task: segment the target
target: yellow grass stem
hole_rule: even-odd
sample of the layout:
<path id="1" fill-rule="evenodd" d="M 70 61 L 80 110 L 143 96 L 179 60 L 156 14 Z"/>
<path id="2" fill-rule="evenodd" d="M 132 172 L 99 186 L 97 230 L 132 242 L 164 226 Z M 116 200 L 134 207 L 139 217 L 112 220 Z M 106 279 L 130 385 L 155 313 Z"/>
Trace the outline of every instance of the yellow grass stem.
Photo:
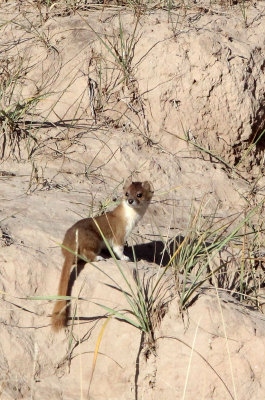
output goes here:
<path id="1" fill-rule="evenodd" d="M 185 381 L 183 393 L 182 400 L 184 400 L 186 396 L 186 393 L 188 382 L 189 377 L 191 368 L 191 364 L 194 351 L 195 345 L 196 340 L 199 326 L 200 322 L 200 319 L 197 324 L 194 336 L 192 345 L 191 350 L 188 367 Z"/>
<path id="2" fill-rule="evenodd" d="M 238 399 L 237 394 L 235 380 L 233 369 L 232 361 L 231 357 L 231 353 L 229 348 L 228 339 L 226 328 L 225 321 L 223 313 L 222 306 L 218 291 L 218 286 L 214 272 L 212 266 L 211 258 L 209 256 L 209 266 L 212 272 L 212 277 L 216 293 L 218 304 L 218 306 L 220 311 L 221 319 L 223 327 L 223 331 L 224 333 L 226 350 L 228 355 L 229 365 L 231 375 L 232 385 L 233 385 L 234 399 L 236 400 Z"/>
<path id="3" fill-rule="evenodd" d="M 94 352 L 91 375 L 88 389 L 87 398 L 89 400 L 90 394 L 90 390 L 94 373 L 96 365 L 98 353 L 101 341 L 106 327 L 108 323 L 112 317 L 112 315 L 110 315 L 105 321 L 102 326 L 97 340 L 96 345 Z"/>

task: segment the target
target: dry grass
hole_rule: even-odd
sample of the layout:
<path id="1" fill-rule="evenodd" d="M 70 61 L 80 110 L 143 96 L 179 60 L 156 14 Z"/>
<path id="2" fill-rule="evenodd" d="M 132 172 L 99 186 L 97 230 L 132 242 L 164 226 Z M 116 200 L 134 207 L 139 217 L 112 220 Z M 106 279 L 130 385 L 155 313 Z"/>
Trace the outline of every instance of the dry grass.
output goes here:
<path id="1" fill-rule="evenodd" d="M 123 117 L 131 118 L 127 116 L 132 111 L 140 116 L 139 131 L 147 138 L 149 134 L 148 125 L 145 120 L 144 104 L 137 90 L 137 83 L 134 76 L 134 51 L 138 41 L 141 17 L 151 11 L 162 9 L 168 11 L 168 21 L 175 30 L 175 11 L 189 6 L 183 3 L 176 4 L 170 1 L 162 2 L 107 2 L 103 4 L 91 4 L 86 1 L 76 1 L 56 2 L 46 0 L 23 3 L 19 5 L 21 12 L 13 18 L 4 20 L 0 27 L 3 33 L 16 27 L 26 39 L 44 47 L 47 54 L 58 52 L 48 31 L 42 28 L 50 18 L 72 14 L 80 17 L 80 21 L 86 22 L 88 28 L 100 44 L 101 52 L 93 52 L 88 77 L 88 86 L 77 101 L 75 110 L 70 121 L 59 118 L 57 122 L 50 121 L 50 117 L 63 96 L 79 75 L 74 73 L 71 83 L 58 94 L 44 119 L 38 110 L 38 106 L 54 95 L 51 88 L 54 81 L 43 78 L 43 85 L 38 85 L 30 97 L 23 95 L 23 85 L 28 84 L 28 75 L 33 65 L 28 55 L 29 47 L 25 46 L 21 52 L 21 42 L 16 38 L 5 41 L 0 63 L 0 73 L 2 78 L 0 83 L 1 159 L 14 158 L 18 161 L 28 159 L 32 165 L 32 171 L 29 181 L 29 190 L 40 188 L 53 188 L 57 185 L 48 180 L 42 167 L 38 163 L 38 156 L 44 152 L 57 158 L 71 159 L 70 153 L 73 146 L 81 142 L 78 130 L 88 129 L 92 133 L 95 126 L 99 129 L 105 124 L 104 112 L 113 100 L 113 92 L 128 90 L 127 105 L 123 114 L 109 123 L 120 125 Z M 190 279 L 191 274 L 195 272 L 195 288 L 201 286 L 206 277 L 210 280 L 207 259 L 211 254 L 226 249 L 226 259 L 221 259 L 215 273 L 219 288 L 229 291 L 242 301 L 249 301 L 259 307 L 261 293 L 264 287 L 263 270 L 264 264 L 262 243 L 264 223 L 261 210 L 259 213 L 258 224 L 253 222 L 247 217 L 244 223 L 244 232 L 235 231 L 233 237 L 225 236 L 230 222 L 225 223 L 220 228 L 213 216 L 206 221 L 199 214 L 191 220 L 184 241 L 180 244 L 176 237 L 172 239 L 174 254 L 170 262 L 176 276 L 184 274 L 184 286 L 179 290 L 182 294 L 182 307 L 190 297 L 185 286 Z M 118 28 L 110 34 L 101 34 L 85 20 L 84 15 L 97 9 L 111 8 L 118 17 Z M 237 168 L 229 165 L 219 156 L 207 151 L 203 147 L 186 137 L 186 141 L 225 165 L 230 172 L 239 174 Z M 121 10 L 124 8 L 134 11 L 134 24 L 129 33 L 124 27 Z M 81 111 L 84 94 L 88 90 L 92 119 L 86 119 Z M 89 165 L 83 163 L 83 175 L 89 177 L 95 173 L 93 166 L 100 149 Z M 113 205 L 112 196 L 100 205 L 97 212 L 103 212 Z M 263 135 L 264 131 L 243 155 L 245 159 Z M 54 80 L 65 65 L 59 64 Z M 6 1 L 6 8 L 16 3 Z M 94 213 L 93 200 L 90 214 Z M 245 212 L 252 210 L 250 205 Z M 66 186 L 59 189 L 67 190 Z M 107 146 L 107 140 L 102 145 Z M 89 77 L 94 76 L 95 80 Z"/>
<path id="2" fill-rule="evenodd" d="M 145 104 L 140 94 L 134 72 L 135 63 L 134 52 L 138 42 L 141 17 L 159 9 L 168 12 L 168 21 L 175 37 L 178 27 L 179 10 L 184 15 L 190 6 L 185 2 L 174 3 L 170 0 L 161 2 L 139 1 L 121 1 L 96 4 L 85 1 L 37 1 L 19 3 L 21 13 L 3 22 L 0 26 L 0 32 L 5 33 L 11 26 L 10 33 L 15 26 L 26 39 L 43 48 L 47 55 L 59 52 L 44 26 L 52 18 L 74 15 L 84 21 L 85 16 L 95 11 L 111 10 L 118 18 L 118 28 L 110 34 L 100 35 L 91 24 L 87 26 L 100 44 L 93 54 L 87 76 L 87 85 L 75 104 L 71 119 L 63 118 L 54 121 L 51 117 L 66 92 L 77 80 L 80 71 L 73 75 L 72 81 L 54 98 L 53 82 L 43 79 L 44 84 L 36 87 L 31 96 L 26 96 L 22 88 L 28 84 L 28 75 L 33 65 L 26 55 L 30 48 L 21 44 L 17 38 L 1 39 L 4 46 L 0 61 L 0 157 L 2 161 L 13 159 L 17 162 L 29 161 L 33 167 L 29 179 L 29 192 L 37 189 L 54 190 L 71 190 L 71 184 L 59 185 L 45 174 L 42 158 L 71 161 L 80 165 L 79 173 L 89 180 L 101 175 L 101 170 L 116 155 L 112 150 L 103 165 L 97 165 L 97 157 L 101 150 L 95 154 L 90 163 L 86 163 L 76 157 L 75 150 L 83 147 L 82 138 L 90 134 L 94 140 L 101 141 L 95 134 L 95 129 L 106 129 L 110 126 L 125 127 L 124 118 L 130 127 L 145 138 L 148 145 L 153 145 L 145 116 Z M 135 259 L 134 289 L 112 253 L 113 258 L 124 279 L 122 290 L 128 302 L 128 310 L 114 310 L 101 303 L 107 315 L 134 325 L 146 335 L 146 341 L 149 351 L 155 352 L 156 331 L 166 311 L 167 302 L 171 299 L 169 292 L 165 292 L 162 282 L 168 278 L 173 280 L 176 294 L 180 299 L 180 308 L 182 312 L 192 305 L 202 288 L 215 288 L 217 294 L 225 290 L 239 301 L 262 311 L 265 289 L 264 266 L 264 207 L 254 181 L 246 200 L 246 207 L 237 218 L 217 219 L 216 214 L 206 215 L 203 203 L 197 211 L 191 213 L 190 222 L 181 240 L 176 236 L 167 240 L 158 232 L 169 256 L 167 267 L 157 266 L 157 275 L 152 279 L 146 279 L 138 269 Z M 91 215 L 104 212 L 113 206 L 121 182 L 118 181 L 113 193 L 100 203 L 91 195 Z M 70 336 L 66 358 L 69 362 L 78 355 L 73 352 L 91 337 L 88 332 L 83 338 Z M 104 112 L 110 108 L 114 109 L 121 96 L 126 93 L 122 99 L 126 105 L 123 113 L 112 119 L 105 118 Z M 122 18 L 123 9 L 134 13 L 134 25 L 130 32 L 125 29 Z M 214 157 L 231 172 L 239 175 L 238 166 L 232 168 L 220 156 L 207 151 L 208 155 Z M 51 101 L 50 109 L 44 118 L 39 109 L 44 101 Z M 243 19 L 247 26 L 247 6 L 244 0 L 236 5 L 242 8 Z M 254 141 L 243 156 L 245 160 L 258 142 Z M 90 112 L 82 109 L 85 95 L 88 99 Z M 136 125 L 130 114 L 138 115 L 140 123 Z M 205 152 L 198 143 L 188 140 L 190 144 Z M 196 337 L 195 333 L 190 360 L 190 368 Z M 103 147 L 109 146 L 107 138 L 101 142 Z M 3 229 L 1 241 L 8 241 Z M 59 64 L 57 74 L 64 68 L 65 64 Z M 16 2 L 6 1 L 6 8 Z M 33 381 L 31 388 L 32 398 L 35 388 Z M 222 2 L 224 8 L 233 4 Z M 61 169 L 57 173 L 68 175 Z M 209 2 L 209 9 L 216 5 Z M 44 301 L 51 298 L 41 296 Z M 177 214 L 177 210 L 172 210 L 172 214 Z M 73 302 L 83 301 L 75 298 Z M 186 383 L 189 377 L 188 369 Z"/>
<path id="3" fill-rule="evenodd" d="M 12 12 L 12 6 L 18 5 L 19 13 L 2 18 L 0 29 L 3 33 L 12 33 L 14 39 L 2 40 L 3 50 L 0 61 L 1 82 L 0 87 L 0 110 L 1 132 L 0 144 L 1 158 L 9 157 L 33 159 L 32 176 L 41 175 L 36 161 L 32 158 L 36 150 L 50 145 L 49 141 L 54 142 L 50 136 L 55 134 L 57 140 L 59 131 L 62 137 L 67 137 L 69 129 L 82 125 L 82 128 L 89 129 L 94 126 L 100 127 L 106 124 L 127 129 L 132 129 L 146 138 L 147 143 L 153 144 L 146 115 L 146 105 L 138 89 L 138 85 L 134 72 L 136 61 L 134 57 L 134 51 L 139 39 L 139 31 L 141 18 L 149 13 L 158 10 L 163 10 L 168 13 L 168 23 L 172 28 L 173 36 L 177 35 L 179 20 L 185 17 L 186 10 L 192 6 L 185 2 L 159 1 L 128 1 L 106 2 L 96 4 L 85 0 L 54 1 L 46 0 L 26 1 L 22 3 L 10 0 L 5 3 L 6 10 Z M 60 56 L 54 40 L 44 25 L 53 18 L 64 16 L 72 14 L 80 18 L 80 22 L 86 22 L 88 30 L 93 32 L 99 45 L 93 50 L 88 70 L 82 72 L 87 78 L 87 86 L 67 112 L 71 117 L 70 121 L 61 117 L 56 121 L 50 117 L 55 113 L 58 105 L 68 90 L 72 90 L 76 81 L 80 76 L 80 71 L 73 75 L 71 82 L 57 94 L 54 90 L 54 83 L 65 66 L 59 63 L 54 76 L 47 81 L 46 75 L 47 71 L 43 71 L 42 84 L 38 84 L 30 96 L 25 96 L 23 87 L 29 84 L 28 75 L 35 64 L 28 55 L 33 43 L 45 49 L 48 58 L 52 52 L 55 58 Z M 118 28 L 106 34 L 98 33 L 98 30 L 87 22 L 86 16 L 97 11 L 96 18 L 100 18 L 99 10 L 111 10 L 118 20 Z M 123 10 L 129 12 L 133 11 L 134 17 L 133 27 L 129 30 L 124 28 L 123 15 Z M 48 102 L 52 104 L 44 119 L 37 107 Z M 88 97 L 91 118 L 85 118 L 86 112 L 81 110 L 86 96 Z M 113 110 L 111 118 L 105 116 L 105 110 Z M 22 40 L 13 34 L 15 28 L 19 32 Z M 245 8 L 246 1 L 239 2 Z M 223 6 L 233 5 L 229 3 L 222 3 Z M 43 68 L 41 59 L 38 68 Z M 123 105 L 123 111 L 118 110 L 121 104 Z M 44 141 L 42 133 L 47 134 Z M 209 3 L 209 8 L 214 4 Z"/>

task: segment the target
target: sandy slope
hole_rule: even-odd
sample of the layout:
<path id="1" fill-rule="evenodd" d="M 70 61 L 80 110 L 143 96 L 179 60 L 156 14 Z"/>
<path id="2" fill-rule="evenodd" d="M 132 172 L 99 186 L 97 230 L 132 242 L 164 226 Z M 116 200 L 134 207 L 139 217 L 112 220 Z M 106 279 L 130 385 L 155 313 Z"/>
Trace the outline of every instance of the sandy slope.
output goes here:
<path id="1" fill-rule="evenodd" d="M 154 243 L 158 244 L 161 234 L 168 238 L 178 234 L 185 236 L 193 207 L 198 210 L 203 201 L 203 213 L 205 217 L 215 213 L 218 218 L 236 215 L 247 206 L 247 201 L 257 201 L 264 196 L 264 176 L 252 187 L 263 160 L 263 140 L 248 156 L 236 172 L 219 159 L 234 165 L 264 126 L 264 1 L 247 7 L 248 25 L 246 29 L 239 9 L 196 5 L 180 15 L 173 31 L 166 12 L 159 10 L 145 14 L 139 22 L 128 81 L 117 84 L 123 74 L 97 35 L 114 41 L 119 28 L 119 14 L 107 8 L 103 13 L 87 11 L 80 15 L 58 15 L 55 8 L 46 22 L 40 24 L 34 8 L 22 8 L 19 13 L 15 2 L 7 1 L 1 13 L 1 21 L 15 16 L 15 20 L 26 24 L 6 24 L 2 30 L 2 45 L 21 39 L 17 45 L 7 49 L 11 65 L 21 57 L 29 67 L 16 87 L 13 99 L 36 95 L 37 90 L 46 96 L 30 111 L 37 143 L 31 138 L 20 142 L 21 159 L 16 146 L 15 153 L 19 161 L 6 154 L 0 166 L 0 288 L 2 292 L 0 326 L 0 396 L 2 400 L 17 399 L 87 399 L 94 349 L 105 319 L 105 311 L 97 303 L 120 309 L 129 308 L 124 295 L 111 287 L 113 283 L 106 275 L 89 265 L 83 269 L 74 284 L 72 294 L 87 299 L 76 304 L 80 324 L 75 323 L 73 342 L 69 340 L 69 329 L 56 335 L 51 332 L 50 319 L 53 303 L 47 300 L 27 300 L 27 296 L 56 295 L 62 262 L 60 246 L 65 230 L 79 218 L 93 215 L 114 204 L 120 195 L 123 182 L 131 173 L 136 180 L 152 180 L 155 190 L 155 196 L 147 214 L 132 234 L 128 245 L 137 244 L 140 276 L 147 282 L 147 277 L 154 281 L 162 269 L 154 259 Z M 155 329 L 155 349 L 149 344 L 137 328 L 111 318 L 105 327 L 90 391 L 91 399 L 99 400 L 162 399 L 226 399 L 255 400 L 264 399 L 265 319 L 260 312 L 247 309 L 227 294 L 220 294 L 219 301 L 213 288 L 201 289 L 198 299 L 182 317 L 179 312 L 178 296 L 173 278 L 168 272 L 161 301 L 161 318 Z M 113 260 L 109 259 L 97 265 L 123 287 L 124 283 Z M 121 16 L 126 38 L 132 38 L 135 21 L 130 11 L 123 10 Z M 219 160 L 175 137 L 183 137 L 183 126 L 191 141 L 218 155 Z M 121 262 L 127 277 L 133 282 L 134 262 Z M 93 98 L 88 78 L 97 83 Z M 100 89 L 99 70 L 104 80 Z M 29 148 L 33 152 L 27 160 Z M 30 26 L 33 21 L 37 29 Z"/>

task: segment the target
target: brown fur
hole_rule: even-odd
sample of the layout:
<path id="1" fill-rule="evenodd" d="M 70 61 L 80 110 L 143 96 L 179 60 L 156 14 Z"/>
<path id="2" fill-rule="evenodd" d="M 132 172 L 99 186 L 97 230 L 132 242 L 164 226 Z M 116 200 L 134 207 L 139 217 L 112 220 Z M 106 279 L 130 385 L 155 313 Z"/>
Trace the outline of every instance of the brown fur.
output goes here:
<path id="1" fill-rule="evenodd" d="M 124 260 L 123 252 L 123 248 L 126 237 L 128 226 L 128 217 L 126 217 L 126 208 L 135 210 L 135 215 L 139 217 L 136 222 L 142 217 L 153 195 L 153 191 L 150 182 L 130 182 L 126 181 L 124 188 L 124 201 L 112 211 L 100 216 L 94 218 L 89 218 L 83 219 L 75 223 L 66 233 L 63 242 L 62 252 L 65 259 L 61 274 L 58 291 L 58 296 L 66 296 L 68 293 L 68 289 L 71 270 L 76 258 L 74 254 L 70 253 L 67 249 L 75 251 L 80 255 L 84 256 L 90 261 L 96 261 L 98 255 L 104 246 L 104 241 L 100 232 L 97 226 L 98 225 L 104 236 L 110 243 L 113 248 L 118 247 L 119 252 Z M 66 325 L 69 305 L 66 300 L 57 300 L 55 304 L 52 316 L 52 324 L 53 330 L 57 331 Z M 78 230 L 78 237 L 75 236 Z"/>

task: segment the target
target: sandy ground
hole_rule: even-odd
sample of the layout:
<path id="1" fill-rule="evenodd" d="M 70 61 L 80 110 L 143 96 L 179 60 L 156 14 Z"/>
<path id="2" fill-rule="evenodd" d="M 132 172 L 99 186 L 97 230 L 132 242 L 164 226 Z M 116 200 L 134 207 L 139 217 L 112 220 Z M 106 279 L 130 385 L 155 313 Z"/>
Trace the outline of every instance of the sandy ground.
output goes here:
<path id="1" fill-rule="evenodd" d="M 131 174 L 135 180 L 151 180 L 156 192 L 147 213 L 129 238 L 126 253 L 132 257 L 131 245 L 135 245 L 139 273 L 144 285 L 151 287 L 164 269 L 160 266 L 162 242 L 177 235 L 186 236 L 193 213 L 201 207 L 202 221 L 212 216 L 217 221 L 228 221 L 247 212 L 264 198 L 265 181 L 263 176 L 264 142 L 262 138 L 252 147 L 264 128 L 264 42 L 265 2 L 246 3 L 246 21 L 239 6 L 232 8 L 200 3 L 184 10 L 180 8 L 172 13 L 173 22 L 168 21 L 168 12 L 159 9 L 148 12 L 137 21 L 131 10 L 122 7 L 79 11 L 74 14 L 60 13 L 58 4 L 48 9 L 48 18 L 43 18 L 45 9 L 38 13 L 34 7 L 8 0 L 1 10 L 1 21 L 10 21 L 1 27 L 3 55 L 1 59 L 2 76 L 6 83 L 11 70 L 20 72 L 15 86 L 5 86 L 5 96 L 1 96 L 1 107 L 7 111 L 7 95 L 12 96 L 10 105 L 41 96 L 22 117 L 25 136 L 15 142 L 9 134 L 0 167 L 0 287 L 1 294 L 0 399 L 17 399 L 93 399 L 98 400 L 215 399 L 264 400 L 265 318 L 259 308 L 241 303 L 226 292 L 216 292 L 212 280 L 201 287 L 194 302 L 184 313 L 180 314 L 179 293 L 174 275 L 168 270 L 163 278 L 155 315 L 153 344 L 137 327 L 110 317 L 100 304 L 119 310 L 129 309 L 125 296 L 112 286 L 126 286 L 112 258 L 97 263 L 99 270 L 87 264 L 74 283 L 71 294 L 84 300 L 73 301 L 74 326 L 54 335 L 49 324 L 54 301 L 44 298 L 56 294 L 63 260 L 60 247 L 65 231 L 77 220 L 112 208 L 119 200 L 124 180 Z M 121 265 L 133 286 L 135 263 L 121 261 Z M 92 367 L 96 343 L 100 344 L 94 372 Z M 8 130 L 2 120 L 1 147 L 3 152 L 4 135 Z M 122 67 L 116 55 L 123 52 L 125 63 Z M 262 213 L 252 220 L 262 226 Z M 29 296 L 42 296 L 42 300 L 29 300 Z"/>

